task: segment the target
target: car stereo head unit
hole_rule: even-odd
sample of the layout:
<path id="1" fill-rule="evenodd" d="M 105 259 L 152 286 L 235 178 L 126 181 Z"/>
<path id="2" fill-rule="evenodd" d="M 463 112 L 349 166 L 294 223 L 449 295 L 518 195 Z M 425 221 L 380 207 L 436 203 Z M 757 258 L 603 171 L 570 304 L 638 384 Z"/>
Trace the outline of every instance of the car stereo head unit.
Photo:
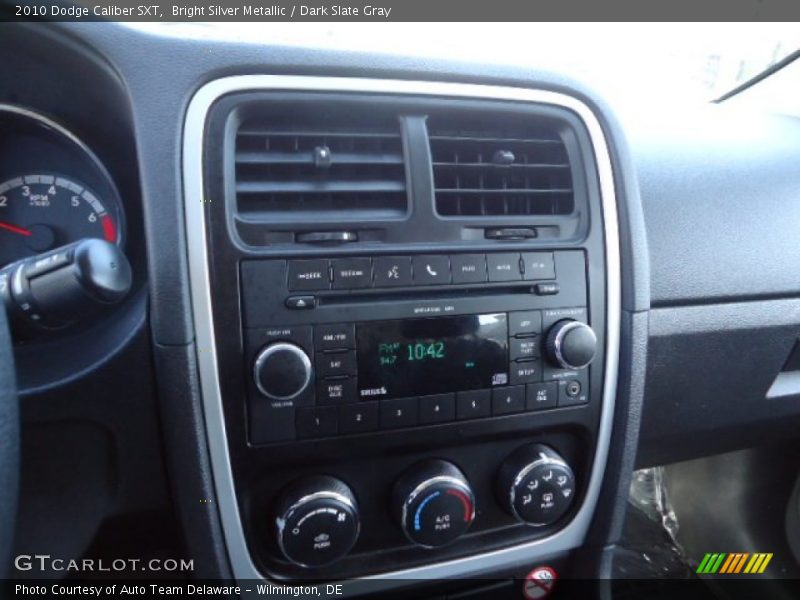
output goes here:
<path id="1" fill-rule="evenodd" d="M 587 310 L 584 254 L 581 250 L 480 256 L 484 277 L 471 283 L 454 283 L 453 268 L 477 262 L 457 254 L 431 257 L 368 257 L 287 261 L 245 261 L 242 265 L 242 288 L 247 326 L 245 368 L 252 373 L 249 400 L 249 436 L 252 444 L 378 431 L 572 406 L 589 401 L 586 367 L 595 355 L 596 341 Z M 416 268 L 409 270 L 408 286 L 383 285 L 398 264 L 423 264 L 421 276 Z M 429 273 L 433 264 L 442 277 L 432 283 Z M 525 264 L 547 265 L 546 269 L 523 271 Z M 262 326 L 280 319 L 281 327 Z M 491 264 L 501 276 L 491 275 Z"/>

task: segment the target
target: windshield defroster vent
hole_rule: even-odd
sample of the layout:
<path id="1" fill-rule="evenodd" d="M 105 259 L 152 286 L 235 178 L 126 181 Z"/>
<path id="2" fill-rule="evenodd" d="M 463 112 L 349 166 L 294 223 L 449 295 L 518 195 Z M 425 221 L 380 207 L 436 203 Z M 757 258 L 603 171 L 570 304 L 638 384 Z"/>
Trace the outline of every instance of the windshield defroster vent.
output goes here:
<path id="1" fill-rule="evenodd" d="M 519 216 L 568 215 L 574 211 L 574 200 L 571 169 L 566 147 L 556 127 L 527 127 L 523 124 L 486 125 L 478 119 L 470 120 L 463 118 L 460 123 L 453 120 L 431 119 L 428 126 L 435 188 L 436 211 L 442 216 Z"/>
<path id="2" fill-rule="evenodd" d="M 341 118 L 316 124 L 312 115 L 303 122 L 272 124 L 255 120 L 245 121 L 238 129 L 235 147 L 235 187 L 237 206 L 240 215 L 258 217 L 271 221 L 312 220 L 332 221 L 339 220 L 396 218 L 405 215 L 407 208 L 406 180 L 403 148 L 399 122 L 395 119 L 385 123 L 362 125 L 363 119 L 352 119 L 357 125 L 342 122 Z"/>

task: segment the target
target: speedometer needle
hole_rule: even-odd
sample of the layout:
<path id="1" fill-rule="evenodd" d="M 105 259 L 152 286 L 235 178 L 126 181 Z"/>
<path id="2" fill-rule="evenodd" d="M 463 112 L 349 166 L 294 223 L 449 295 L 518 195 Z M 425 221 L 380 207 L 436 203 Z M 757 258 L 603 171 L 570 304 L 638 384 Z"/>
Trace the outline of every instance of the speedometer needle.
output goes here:
<path id="1" fill-rule="evenodd" d="M 0 221 L 0 228 L 25 236 L 31 236 L 32 232 L 28 229 L 21 227 L 2 221 Z"/>

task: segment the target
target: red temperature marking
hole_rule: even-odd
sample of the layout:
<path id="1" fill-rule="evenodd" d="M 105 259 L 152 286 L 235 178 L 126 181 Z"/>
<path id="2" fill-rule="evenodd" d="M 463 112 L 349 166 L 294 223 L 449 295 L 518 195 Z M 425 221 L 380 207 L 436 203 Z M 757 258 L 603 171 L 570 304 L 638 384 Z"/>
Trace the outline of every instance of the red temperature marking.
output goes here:
<path id="1" fill-rule="evenodd" d="M 117 232 L 115 224 L 113 220 L 110 216 L 106 215 L 101 218 L 101 221 L 105 239 L 112 243 L 116 243 L 117 239 Z"/>
<path id="2" fill-rule="evenodd" d="M 464 522 L 470 522 L 472 515 L 472 508 L 471 503 L 468 497 L 462 492 L 458 490 L 452 489 L 448 489 L 446 493 L 456 496 L 460 500 L 464 506 Z"/>

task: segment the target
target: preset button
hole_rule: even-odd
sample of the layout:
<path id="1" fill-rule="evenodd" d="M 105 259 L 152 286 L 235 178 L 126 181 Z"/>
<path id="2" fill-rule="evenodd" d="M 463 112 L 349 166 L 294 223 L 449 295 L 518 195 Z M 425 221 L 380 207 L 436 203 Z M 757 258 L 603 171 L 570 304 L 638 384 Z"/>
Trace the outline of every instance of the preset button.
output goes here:
<path id="1" fill-rule="evenodd" d="M 491 416 L 491 390 L 487 389 L 474 390 L 458 392 L 457 397 L 457 419 L 462 420 L 486 417 Z"/>
<path id="2" fill-rule="evenodd" d="M 492 390 L 492 411 L 493 415 L 499 415 L 510 414 L 524 411 L 525 407 L 525 386 L 511 386 L 509 387 L 496 388 Z"/>
<path id="3" fill-rule="evenodd" d="M 399 398 L 401 399 L 384 400 L 380 402 L 380 427 L 383 429 L 390 429 L 408 427 L 416 425 L 418 420 L 418 413 L 417 398 Z"/>
<path id="4" fill-rule="evenodd" d="M 339 407 L 339 431 L 344 434 L 351 433 L 362 433 L 378 430 L 378 402 L 362 402 L 358 404 L 350 404 Z"/>
<path id="5" fill-rule="evenodd" d="M 298 408 L 296 418 L 296 428 L 298 437 L 302 438 L 323 437 L 336 435 L 338 422 L 336 408 L 334 407 L 318 407 L 316 408 Z"/>
<path id="6" fill-rule="evenodd" d="M 440 394 L 419 398 L 419 420 L 420 424 L 432 424 L 453 421 L 455 418 L 455 399 L 454 394 Z"/>

